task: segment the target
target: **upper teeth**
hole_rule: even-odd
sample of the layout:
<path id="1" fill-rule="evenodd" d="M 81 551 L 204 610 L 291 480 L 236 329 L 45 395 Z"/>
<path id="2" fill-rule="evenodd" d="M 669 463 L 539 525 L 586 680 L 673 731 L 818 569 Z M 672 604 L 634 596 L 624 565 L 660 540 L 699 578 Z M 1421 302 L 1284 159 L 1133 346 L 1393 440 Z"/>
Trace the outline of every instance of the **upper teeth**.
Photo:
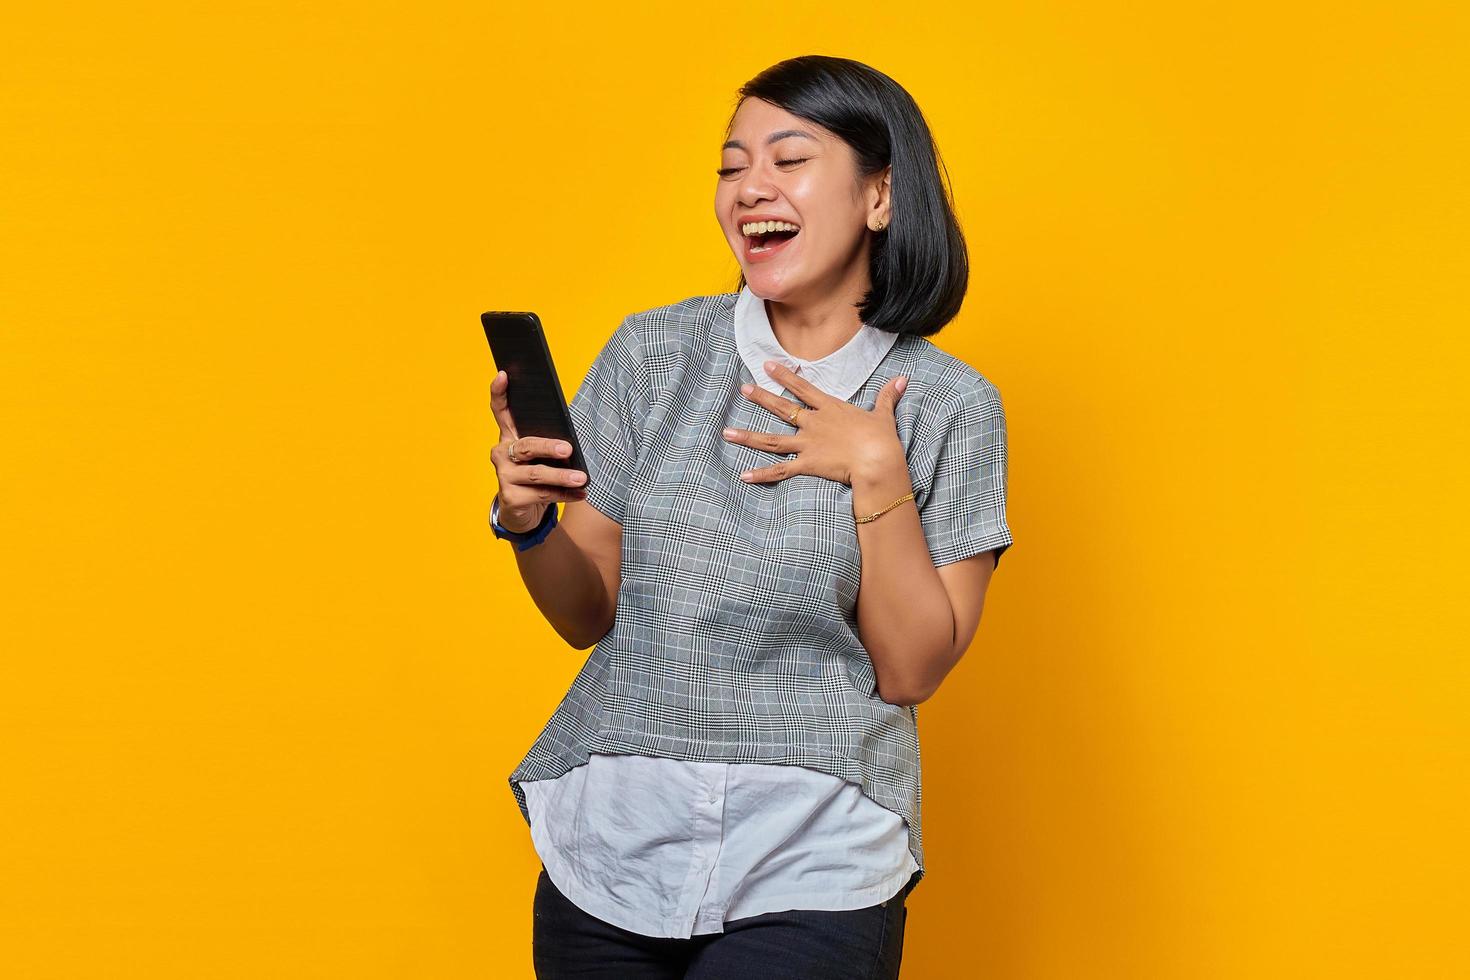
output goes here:
<path id="1" fill-rule="evenodd" d="M 799 231 L 798 227 L 791 223 L 779 221 L 763 221 L 743 224 L 741 228 L 743 234 L 748 236 L 764 234 L 777 230 L 790 231 Z"/>

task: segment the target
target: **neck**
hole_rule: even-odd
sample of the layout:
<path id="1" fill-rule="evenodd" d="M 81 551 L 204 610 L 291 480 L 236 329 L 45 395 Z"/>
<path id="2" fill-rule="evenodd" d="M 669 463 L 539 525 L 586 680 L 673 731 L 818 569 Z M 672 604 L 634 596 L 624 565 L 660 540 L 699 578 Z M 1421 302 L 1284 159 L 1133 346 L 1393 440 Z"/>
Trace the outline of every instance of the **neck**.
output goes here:
<path id="1" fill-rule="evenodd" d="M 781 347 L 795 357 L 808 361 L 814 361 L 829 355 L 840 349 L 859 333 L 863 325 L 855 305 L 866 291 L 865 287 L 830 291 L 815 299 L 790 298 L 782 302 L 763 300 L 772 331 Z"/>

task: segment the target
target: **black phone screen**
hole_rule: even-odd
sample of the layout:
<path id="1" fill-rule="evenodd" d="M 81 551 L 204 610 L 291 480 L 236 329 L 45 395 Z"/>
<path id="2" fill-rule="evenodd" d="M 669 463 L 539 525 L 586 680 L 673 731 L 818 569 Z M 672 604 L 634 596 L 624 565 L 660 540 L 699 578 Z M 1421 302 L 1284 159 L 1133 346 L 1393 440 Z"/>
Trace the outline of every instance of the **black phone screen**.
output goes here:
<path id="1" fill-rule="evenodd" d="M 546 337 L 538 316 L 531 312 L 484 312 L 481 319 L 496 367 L 508 374 L 508 404 L 518 435 L 564 440 L 573 447 L 569 457 L 535 457 L 536 464 L 587 471 Z"/>

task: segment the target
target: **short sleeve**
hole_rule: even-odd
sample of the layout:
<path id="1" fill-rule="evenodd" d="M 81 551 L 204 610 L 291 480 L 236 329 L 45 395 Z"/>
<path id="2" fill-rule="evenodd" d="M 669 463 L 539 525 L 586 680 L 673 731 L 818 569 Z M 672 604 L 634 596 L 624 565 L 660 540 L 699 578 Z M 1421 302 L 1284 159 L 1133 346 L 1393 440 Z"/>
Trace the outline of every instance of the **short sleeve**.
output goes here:
<path id="1" fill-rule="evenodd" d="M 622 322 L 602 348 L 568 406 L 574 430 L 588 471 L 587 502 L 621 525 L 631 480 L 639 457 L 642 421 L 647 418 L 649 407 L 649 388 L 639 345 L 631 316 Z"/>
<path id="2" fill-rule="evenodd" d="M 959 397 L 945 412 L 933 435 L 924 442 L 911 468 L 917 488 L 915 496 L 925 537 L 936 567 L 994 549 L 996 562 L 1013 541 L 1006 517 L 1007 467 L 1007 442 L 1005 412 L 997 389 L 986 383 Z"/>

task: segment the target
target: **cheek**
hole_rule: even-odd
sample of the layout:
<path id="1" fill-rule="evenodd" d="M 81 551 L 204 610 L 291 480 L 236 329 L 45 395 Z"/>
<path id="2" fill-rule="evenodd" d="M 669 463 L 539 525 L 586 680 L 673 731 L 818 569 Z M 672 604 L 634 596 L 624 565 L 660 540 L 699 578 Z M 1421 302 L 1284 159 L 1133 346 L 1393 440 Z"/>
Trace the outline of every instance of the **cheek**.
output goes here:
<path id="1" fill-rule="evenodd" d="M 713 202 L 713 214 L 721 228 L 724 229 L 726 220 L 730 212 L 731 204 L 730 196 L 723 183 L 716 190 Z"/>
<path id="2" fill-rule="evenodd" d="M 833 189 L 830 184 L 813 180 L 807 180 L 790 186 L 788 196 L 806 224 L 820 229 L 823 237 L 829 240 L 835 240 L 844 236 L 844 230 L 856 220 L 860 210 L 859 204 L 851 199 L 850 195 Z"/>

